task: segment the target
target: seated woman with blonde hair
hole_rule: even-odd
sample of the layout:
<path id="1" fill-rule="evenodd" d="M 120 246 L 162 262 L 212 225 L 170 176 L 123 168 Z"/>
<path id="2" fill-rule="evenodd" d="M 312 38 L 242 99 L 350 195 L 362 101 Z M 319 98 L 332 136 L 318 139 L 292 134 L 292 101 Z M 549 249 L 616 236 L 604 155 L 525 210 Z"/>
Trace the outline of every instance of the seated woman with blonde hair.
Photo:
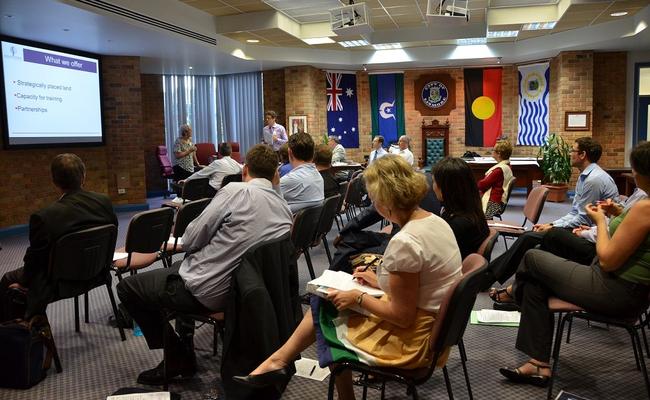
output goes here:
<path id="1" fill-rule="evenodd" d="M 234 377 L 238 381 L 255 387 L 272 386 L 283 388 L 290 378 L 293 362 L 298 355 L 317 340 L 319 362 L 322 368 L 344 360 L 358 360 L 373 366 L 412 369 L 429 366 L 432 360 L 430 337 L 435 318 L 447 290 L 461 275 L 461 257 L 453 232 L 447 223 L 439 217 L 421 209 L 418 205 L 428 190 L 425 176 L 417 173 L 400 156 L 388 155 L 373 162 L 365 171 L 364 176 L 368 192 L 378 212 L 387 219 L 403 227 L 390 241 L 377 272 L 356 270 L 353 275 L 365 285 L 381 288 L 387 293 L 381 298 L 374 298 L 359 290 L 343 291 L 331 290 L 326 301 L 312 295 L 312 307 L 287 342 L 246 377 Z M 347 372 L 337 377 L 336 386 L 340 399 L 354 399 L 351 374 Z M 349 311 L 352 305 L 357 305 L 372 314 L 367 316 Z M 440 357 L 439 365 L 443 365 L 448 357 L 446 353 Z M 324 320 L 328 321 L 327 326 L 319 324 Z"/>
<path id="2" fill-rule="evenodd" d="M 508 185 L 513 177 L 509 159 L 513 149 L 511 144 L 506 140 L 501 140 L 496 142 L 492 155 L 498 163 L 486 171 L 485 177 L 478 182 L 478 187 L 482 196 L 482 204 L 486 219 L 492 219 L 495 215 L 499 215 L 504 211 L 507 199 Z"/>

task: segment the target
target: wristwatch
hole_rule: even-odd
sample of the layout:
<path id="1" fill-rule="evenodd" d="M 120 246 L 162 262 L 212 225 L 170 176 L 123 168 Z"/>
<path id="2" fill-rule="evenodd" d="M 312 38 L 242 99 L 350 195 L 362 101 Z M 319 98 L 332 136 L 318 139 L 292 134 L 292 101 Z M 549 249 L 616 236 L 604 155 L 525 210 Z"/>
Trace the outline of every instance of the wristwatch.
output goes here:
<path id="1" fill-rule="evenodd" d="M 362 292 L 356 299 L 356 303 L 359 305 L 361 305 L 363 296 L 367 294 L 366 292 Z"/>

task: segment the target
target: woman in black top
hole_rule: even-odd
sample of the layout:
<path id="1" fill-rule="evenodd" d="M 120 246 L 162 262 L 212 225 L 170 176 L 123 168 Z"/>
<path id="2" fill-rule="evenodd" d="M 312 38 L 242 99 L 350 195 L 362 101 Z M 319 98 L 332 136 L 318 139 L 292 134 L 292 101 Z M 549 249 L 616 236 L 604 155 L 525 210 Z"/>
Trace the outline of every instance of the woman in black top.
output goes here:
<path id="1" fill-rule="evenodd" d="M 443 203 L 443 209 L 441 216 L 449 224 L 453 231 L 463 259 L 470 254 L 476 252 L 489 233 L 489 229 L 482 209 L 480 196 L 474 176 L 468 164 L 460 158 L 447 157 L 440 161 L 432 168 L 433 182 L 433 189 L 437 197 Z"/>

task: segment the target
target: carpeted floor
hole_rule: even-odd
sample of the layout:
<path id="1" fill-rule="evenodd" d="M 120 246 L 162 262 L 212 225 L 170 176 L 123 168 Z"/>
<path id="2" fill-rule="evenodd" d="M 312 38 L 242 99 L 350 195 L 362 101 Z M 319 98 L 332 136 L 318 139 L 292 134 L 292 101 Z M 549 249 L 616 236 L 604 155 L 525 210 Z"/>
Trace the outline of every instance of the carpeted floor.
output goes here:
<path id="1" fill-rule="evenodd" d="M 99 288 L 90 293 L 90 324 L 82 324 L 80 333 L 74 332 L 74 310 L 72 300 L 65 300 L 49 305 L 48 313 L 63 365 L 63 372 L 57 375 L 52 367 L 45 380 L 30 390 L 0 389 L 0 400 L 45 399 L 104 399 L 120 387 L 137 387 L 135 380 L 140 371 L 153 367 L 161 360 L 161 351 L 149 351 L 143 337 L 134 337 L 131 330 L 127 331 L 127 342 L 120 341 L 118 330 L 109 326 L 108 321 L 112 314 L 106 290 Z M 585 322 L 575 321 L 571 343 L 562 345 L 561 362 L 555 388 L 555 395 L 562 389 L 589 399 L 642 399 L 647 397 L 642 375 L 635 367 L 634 358 L 627 333 L 618 329 L 607 330 L 588 327 Z M 469 325 L 464 338 L 469 359 L 468 364 L 474 399 L 543 399 L 546 395 L 546 389 L 509 384 L 498 372 L 500 366 L 517 366 L 527 358 L 514 349 L 517 328 L 490 327 Z M 202 327 L 197 330 L 195 341 L 199 370 L 195 377 L 172 384 L 171 390 L 180 393 L 183 399 L 209 399 L 211 393 L 219 388 L 219 357 L 212 357 L 212 327 Z M 0 274 L 19 266 L 28 243 L 27 235 L 3 238 L 0 254 Z M 283 399 L 326 399 L 327 381 L 321 382 L 295 377 L 289 385 Z M 457 348 L 453 349 L 448 365 L 455 398 L 468 399 Z M 447 395 L 441 373 L 437 370 L 431 379 L 418 390 L 422 399 L 446 399 Z M 520 221 L 525 198 L 523 193 L 514 193 L 506 214 L 506 220 Z M 547 203 L 541 221 L 546 222 L 566 213 L 569 208 L 569 202 L 562 204 Z M 324 250 L 320 247 L 311 252 L 317 274 L 328 268 Z M 120 213 L 118 246 L 123 245 L 129 220 L 136 213 Z M 405 391 L 400 385 L 388 384 L 386 399 L 407 399 Z M 492 308 L 486 293 L 480 293 L 474 309 Z M 301 286 L 308 281 L 307 267 L 300 259 Z M 493 258 L 504 251 L 504 246 L 501 239 L 493 251 Z M 312 346 L 302 356 L 315 358 L 315 350 Z M 369 398 L 376 399 L 380 397 L 377 391 L 369 390 Z M 161 199 L 153 199 L 150 206 L 158 207 Z M 330 240 L 337 236 L 335 227 L 330 234 Z"/>

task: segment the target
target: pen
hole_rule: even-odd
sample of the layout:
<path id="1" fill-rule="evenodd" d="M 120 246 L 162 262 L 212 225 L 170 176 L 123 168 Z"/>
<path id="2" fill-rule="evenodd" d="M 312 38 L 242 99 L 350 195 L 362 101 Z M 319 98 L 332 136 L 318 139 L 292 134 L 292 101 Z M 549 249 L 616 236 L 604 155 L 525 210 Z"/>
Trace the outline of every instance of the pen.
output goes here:
<path id="1" fill-rule="evenodd" d="M 315 371 L 316 365 L 314 365 L 311 370 L 309 376 L 313 376 L 312 375 Z"/>

